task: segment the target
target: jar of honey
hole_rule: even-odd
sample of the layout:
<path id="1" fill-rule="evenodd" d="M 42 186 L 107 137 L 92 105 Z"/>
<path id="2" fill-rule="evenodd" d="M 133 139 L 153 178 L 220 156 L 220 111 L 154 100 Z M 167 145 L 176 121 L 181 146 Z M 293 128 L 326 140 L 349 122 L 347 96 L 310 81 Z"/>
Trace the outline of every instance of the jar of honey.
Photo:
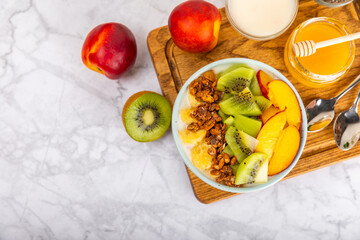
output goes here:
<path id="1" fill-rule="evenodd" d="M 316 50 L 315 54 L 304 57 L 296 57 L 292 49 L 292 45 L 297 42 L 308 40 L 313 40 L 315 43 L 318 42 L 351 34 L 348 28 L 343 24 L 335 19 L 326 17 L 319 17 L 310 19 L 304 22 L 294 29 L 286 44 L 284 57 L 286 66 L 291 75 L 300 82 L 311 87 L 322 87 L 327 86 L 341 79 L 349 69 L 353 62 L 355 57 L 355 45 L 354 41 L 345 42 L 338 44 L 322 48 Z"/>

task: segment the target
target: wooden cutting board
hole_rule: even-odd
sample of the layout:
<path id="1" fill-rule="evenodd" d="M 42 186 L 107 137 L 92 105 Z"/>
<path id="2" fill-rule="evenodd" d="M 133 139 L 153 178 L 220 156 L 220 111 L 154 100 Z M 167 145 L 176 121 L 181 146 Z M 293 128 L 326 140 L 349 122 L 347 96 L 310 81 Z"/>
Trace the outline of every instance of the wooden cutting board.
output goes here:
<path id="1" fill-rule="evenodd" d="M 300 1 L 299 11 L 293 25 L 280 37 L 267 41 L 256 41 L 247 39 L 235 31 L 231 26 L 226 16 L 224 9 L 220 9 L 222 18 L 219 41 L 216 47 L 212 51 L 202 54 L 187 53 L 176 47 L 172 40 L 167 26 L 156 29 L 150 32 L 147 39 L 149 51 L 156 71 L 161 88 L 165 97 L 173 104 L 181 87 L 192 74 L 202 67 L 214 61 L 227 58 L 240 57 L 254 59 L 265 63 L 277 69 L 289 79 L 298 91 L 305 106 L 314 98 L 331 98 L 351 82 L 360 72 L 360 66 L 359 49 L 356 52 L 356 57 L 352 67 L 345 77 L 337 83 L 329 87 L 318 89 L 310 88 L 297 82 L 286 69 L 283 57 L 285 44 L 292 30 L 302 22 L 310 18 L 323 16 L 336 18 L 344 23 L 353 32 L 360 32 L 360 25 L 354 8 L 352 4 L 339 8 L 327 8 L 319 5 L 313 0 Z M 345 152 L 338 149 L 335 144 L 331 125 L 321 132 L 308 134 L 306 145 L 302 155 L 294 169 L 284 178 L 286 179 L 346 160 L 360 155 L 360 143 L 350 150 Z M 210 203 L 231 197 L 237 194 L 222 191 L 212 187 L 201 180 L 187 168 L 188 173 L 196 198 L 203 203 Z M 360 85 L 353 89 L 336 104 L 336 112 L 338 113 L 347 109 L 351 106 L 360 88 Z M 360 48 L 358 43 L 355 47 Z"/>

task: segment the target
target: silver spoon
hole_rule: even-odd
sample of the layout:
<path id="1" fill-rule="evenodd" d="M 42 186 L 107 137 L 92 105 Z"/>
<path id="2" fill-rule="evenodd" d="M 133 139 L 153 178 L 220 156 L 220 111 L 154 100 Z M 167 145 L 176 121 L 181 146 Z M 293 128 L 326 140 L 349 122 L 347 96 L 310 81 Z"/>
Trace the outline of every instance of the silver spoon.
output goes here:
<path id="1" fill-rule="evenodd" d="M 360 135 L 360 118 L 357 112 L 360 96 L 360 91 L 354 103 L 350 109 L 339 114 L 336 119 L 334 123 L 334 129 L 333 127 L 335 141 L 337 145 L 341 150 L 345 151 L 350 149 L 356 144 L 359 139 Z"/>
<path id="2" fill-rule="evenodd" d="M 307 105 L 306 109 L 308 125 L 308 132 L 315 132 L 319 131 L 323 129 L 329 125 L 333 119 L 335 115 L 334 107 L 337 101 L 351 89 L 360 82 L 360 75 L 358 75 L 354 81 L 344 90 L 336 96 L 330 99 L 314 99 Z"/>

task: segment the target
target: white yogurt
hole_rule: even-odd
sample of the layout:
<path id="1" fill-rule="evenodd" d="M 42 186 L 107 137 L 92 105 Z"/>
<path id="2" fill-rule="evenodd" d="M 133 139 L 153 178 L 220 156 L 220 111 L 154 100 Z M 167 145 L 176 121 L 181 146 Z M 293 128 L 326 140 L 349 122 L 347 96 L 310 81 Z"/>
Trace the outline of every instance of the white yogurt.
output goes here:
<path id="1" fill-rule="evenodd" d="M 228 0 L 228 10 L 235 25 L 246 34 L 256 37 L 267 37 L 278 33 L 285 29 L 292 22 L 297 11 L 297 0 Z"/>
<path id="2" fill-rule="evenodd" d="M 189 92 L 189 88 L 187 88 L 184 94 L 184 96 L 181 102 L 180 106 L 180 110 L 184 109 L 188 109 L 191 108 L 190 102 L 189 102 L 188 98 Z M 192 160 L 191 153 L 191 151 L 194 146 L 194 145 L 189 144 L 185 144 L 180 140 L 181 144 L 184 151 L 188 159 Z M 187 126 L 187 124 L 183 122 L 179 114 L 178 116 L 177 125 L 178 131 L 180 131 L 186 128 Z M 199 171 L 203 173 L 206 177 L 212 180 L 215 180 L 215 177 L 210 174 L 210 170 L 206 170 L 198 168 Z M 215 73 L 217 73 L 226 69 L 229 66 L 225 66 L 225 68 L 222 67 L 215 70 L 216 69 L 213 69 Z M 231 65 L 230 63 L 229 67 Z"/>
<path id="3" fill-rule="evenodd" d="M 191 108 L 190 103 L 188 99 L 189 89 L 187 88 L 181 103 L 180 106 L 180 110 L 184 109 L 188 109 Z M 185 153 L 190 160 L 191 158 L 191 150 L 194 146 L 189 144 L 185 144 L 181 141 L 180 141 Z M 184 122 L 182 120 L 179 113 L 177 123 L 177 128 L 179 132 L 187 127 L 187 124 Z"/>

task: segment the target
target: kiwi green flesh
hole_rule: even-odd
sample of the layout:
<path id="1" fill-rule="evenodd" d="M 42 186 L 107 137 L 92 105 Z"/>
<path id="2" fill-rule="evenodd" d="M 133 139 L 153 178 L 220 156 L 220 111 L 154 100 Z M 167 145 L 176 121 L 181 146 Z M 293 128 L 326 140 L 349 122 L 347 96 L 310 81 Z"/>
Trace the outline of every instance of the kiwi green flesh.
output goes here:
<path id="1" fill-rule="evenodd" d="M 240 132 L 235 127 L 230 127 L 227 131 L 226 130 L 225 139 L 227 143 L 230 147 L 236 158 L 239 163 L 252 153 L 252 150 L 244 143 L 244 139 L 240 136 Z"/>
<path id="2" fill-rule="evenodd" d="M 170 125 L 171 119 L 171 107 L 168 101 L 162 96 L 155 93 L 147 93 L 142 95 L 131 103 L 131 104 L 127 109 L 124 120 L 126 130 L 128 133 L 134 140 L 142 142 L 146 142 L 155 140 L 159 138 L 166 132 Z"/>
<path id="3" fill-rule="evenodd" d="M 234 126 L 239 130 L 241 130 L 253 137 L 256 137 L 260 130 L 262 126 L 262 122 L 259 120 L 240 115 L 236 115 L 234 118 Z"/>
<path id="4" fill-rule="evenodd" d="M 223 122 L 230 116 L 226 114 L 221 110 L 220 111 L 219 109 L 218 114 L 222 119 Z"/>
<path id="5" fill-rule="evenodd" d="M 229 127 L 234 125 L 234 118 L 231 116 L 229 116 L 224 122 L 225 125 L 226 123 L 226 128 L 230 128 Z"/>
<path id="6" fill-rule="evenodd" d="M 241 63 L 237 63 L 239 64 L 234 64 L 229 67 L 225 70 L 221 72 L 218 74 L 218 78 L 220 78 L 222 76 L 226 75 L 228 73 L 232 72 L 232 71 L 242 67 L 246 68 L 250 68 L 251 70 L 251 68 L 247 66 L 248 65 Z"/>
<path id="7" fill-rule="evenodd" d="M 229 145 L 226 145 L 222 152 L 222 153 L 226 153 L 230 156 L 228 157 L 233 157 L 234 155 L 234 154 L 231 149 Z"/>
<path id="8" fill-rule="evenodd" d="M 236 173 L 239 166 L 239 163 L 234 164 L 236 165 L 230 165 L 230 166 L 232 169 L 233 174 L 236 176 Z"/>
<path id="9" fill-rule="evenodd" d="M 229 98 L 233 96 L 233 94 L 229 93 L 225 93 L 223 96 L 222 100 L 220 101 L 224 101 Z"/>
<path id="10" fill-rule="evenodd" d="M 258 80 L 256 76 L 255 74 L 250 84 L 249 88 L 250 90 L 254 96 L 263 96 L 259 85 Z"/>
<path id="11" fill-rule="evenodd" d="M 258 116 L 262 113 L 259 107 L 255 102 L 254 96 L 250 92 L 249 88 L 245 88 L 243 91 L 225 100 L 220 102 L 220 107 L 222 111 L 226 114 L 231 115 L 239 115 L 254 116 Z"/>
<path id="12" fill-rule="evenodd" d="M 224 75 L 218 79 L 217 85 L 217 89 L 226 93 L 230 93 L 235 94 L 240 92 L 245 88 L 250 86 L 251 81 L 255 75 L 255 71 L 252 69 L 241 67 L 240 67 Z"/>
<path id="13" fill-rule="evenodd" d="M 262 112 L 263 112 L 267 109 L 272 105 L 272 102 L 266 98 L 262 96 L 254 96 L 255 101 L 259 107 Z"/>
<path id="14" fill-rule="evenodd" d="M 253 153 L 245 159 L 240 163 L 236 173 L 235 180 L 235 184 L 237 185 L 254 183 L 257 174 L 262 162 L 266 159 L 267 155 L 263 153 Z"/>

